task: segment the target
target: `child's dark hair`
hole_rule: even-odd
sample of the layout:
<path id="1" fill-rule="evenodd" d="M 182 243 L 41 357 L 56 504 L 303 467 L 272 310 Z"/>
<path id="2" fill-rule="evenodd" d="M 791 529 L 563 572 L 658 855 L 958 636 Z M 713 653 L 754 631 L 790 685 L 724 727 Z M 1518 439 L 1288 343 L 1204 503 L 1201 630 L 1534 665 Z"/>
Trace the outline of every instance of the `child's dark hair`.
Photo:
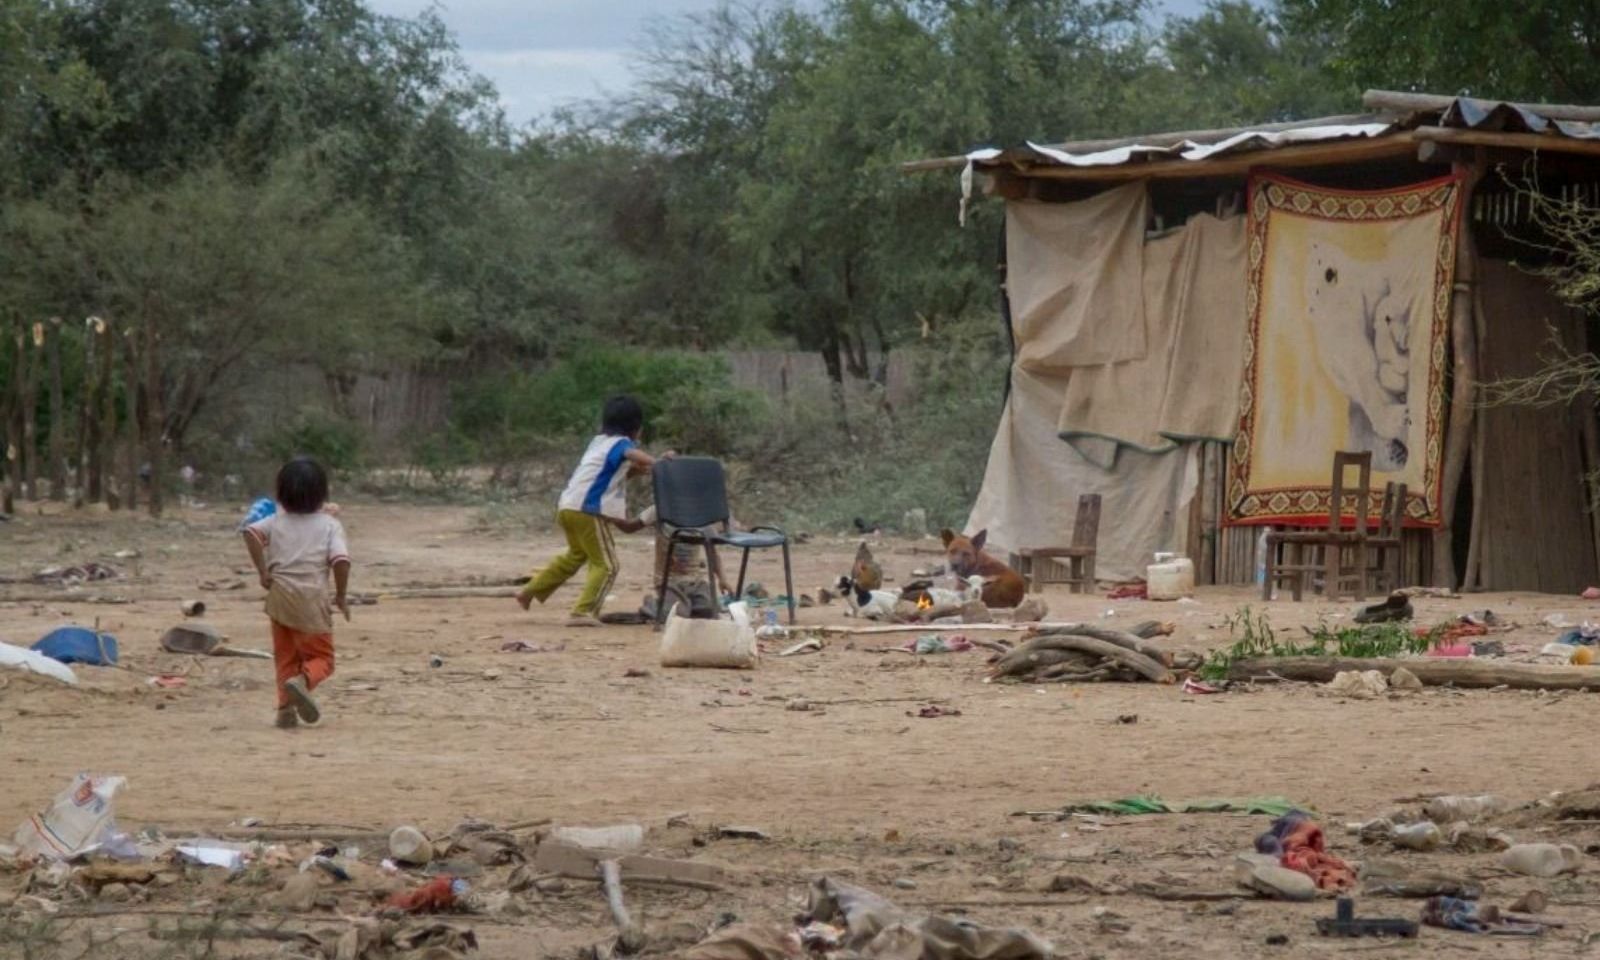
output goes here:
<path id="1" fill-rule="evenodd" d="M 276 500 L 288 513 L 303 514 L 312 514 L 320 511 L 328 498 L 329 482 L 323 467 L 312 458 L 302 456 L 291 460 L 281 467 L 276 477 Z"/>
<path id="2" fill-rule="evenodd" d="M 623 394 L 610 397 L 604 405 L 601 425 L 602 433 L 608 436 L 620 436 L 633 437 L 642 429 L 644 417 L 642 407 L 635 397 Z"/>

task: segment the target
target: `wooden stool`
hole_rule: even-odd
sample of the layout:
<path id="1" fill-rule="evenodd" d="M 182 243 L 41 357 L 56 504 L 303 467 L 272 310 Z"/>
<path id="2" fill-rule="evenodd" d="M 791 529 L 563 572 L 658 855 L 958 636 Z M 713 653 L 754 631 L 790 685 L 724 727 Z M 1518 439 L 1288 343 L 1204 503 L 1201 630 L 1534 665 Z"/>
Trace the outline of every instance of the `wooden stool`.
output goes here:
<path id="1" fill-rule="evenodd" d="M 1093 593 L 1096 584 L 1095 571 L 1098 529 L 1101 510 L 1101 496 L 1097 494 L 1080 495 L 1071 546 L 1062 547 L 1027 548 L 1010 555 L 1011 565 L 1023 578 L 1029 592 L 1040 593 L 1045 583 L 1068 584 L 1073 593 Z"/>

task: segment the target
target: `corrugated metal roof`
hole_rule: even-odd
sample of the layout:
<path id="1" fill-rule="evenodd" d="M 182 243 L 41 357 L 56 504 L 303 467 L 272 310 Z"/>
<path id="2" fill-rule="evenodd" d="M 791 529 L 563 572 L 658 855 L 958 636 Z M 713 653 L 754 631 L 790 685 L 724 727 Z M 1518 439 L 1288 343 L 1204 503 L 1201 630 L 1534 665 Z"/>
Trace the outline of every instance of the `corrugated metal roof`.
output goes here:
<path id="1" fill-rule="evenodd" d="M 1202 162 L 1224 156 L 1366 138 L 1378 139 L 1411 133 L 1416 139 L 1449 139 L 1433 131 L 1446 130 L 1523 134 L 1560 139 L 1600 141 L 1600 107 L 1515 103 L 1431 95 L 1369 91 L 1363 101 L 1372 113 L 1238 128 L 1156 134 L 1112 140 L 1079 141 L 1050 145 L 1031 143 L 1005 149 L 986 148 L 961 155 L 905 164 L 906 171 L 972 166 L 978 169 L 1008 169 L 1025 173 L 1032 168 L 1076 168 L 1091 177 L 1093 168 L 1121 168 L 1153 163 L 1171 171 L 1174 161 Z M 1107 170 L 1108 176 L 1139 176 L 1135 170 Z M 1535 141 L 1518 141 L 1523 148 L 1540 145 Z"/>

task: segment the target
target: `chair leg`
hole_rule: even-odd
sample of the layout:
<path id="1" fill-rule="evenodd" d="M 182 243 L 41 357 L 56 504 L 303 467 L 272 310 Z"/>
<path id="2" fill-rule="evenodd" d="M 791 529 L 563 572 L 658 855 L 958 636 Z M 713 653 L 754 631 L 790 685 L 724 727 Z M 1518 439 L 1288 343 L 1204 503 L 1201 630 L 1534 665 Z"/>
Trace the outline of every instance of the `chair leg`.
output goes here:
<path id="1" fill-rule="evenodd" d="M 1301 544 L 1293 544 L 1291 564 L 1296 567 L 1291 588 L 1291 594 L 1293 602 L 1302 602 L 1309 573 L 1307 559 L 1305 555 L 1307 547 Z"/>
<path id="2" fill-rule="evenodd" d="M 1083 559 L 1083 575 L 1084 579 L 1083 592 L 1091 595 L 1095 593 L 1097 585 L 1096 570 L 1096 558 L 1095 554 L 1091 554 Z"/>
<path id="3" fill-rule="evenodd" d="M 720 617 L 723 607 L 721 597 L 721 590 L 717 580 L 716 564 L 711 544 L 708 539 L 704 544 L 707 566 L 707 577 L 712 600 L 713 610 L 716 616 Z"/>
<path id="4" fill-rule="evenodd" d="M 740 567 L 737 584 L 735 592 L 735 599 L 742 599 L 744 592 L 748 562 L 750 553 L 749 549 L 745 549 L 742 554 Z"/>
<path id="5" fill-rule="evenodd" d="M 664 624 L 666 617 L 665 602 L 668 584 L 671 578 L 671 559 L 678 539 L 675 533 L 669 537 L 666 554 L 666 562 L 663 566 L 662 574 L 657 585 L 657 605 L 655 613 L 655 625 L 658 629 Z"/>
<path id="6" fill-rule="evenodd" d="M 786 539 L 782 545 L 782 553 L 785 577 L 785 584 L 789 618 L 789 622 L 791 626 L 796 624 L 796 600 L 792 582 L 792 571 L 789 545 Z"/>

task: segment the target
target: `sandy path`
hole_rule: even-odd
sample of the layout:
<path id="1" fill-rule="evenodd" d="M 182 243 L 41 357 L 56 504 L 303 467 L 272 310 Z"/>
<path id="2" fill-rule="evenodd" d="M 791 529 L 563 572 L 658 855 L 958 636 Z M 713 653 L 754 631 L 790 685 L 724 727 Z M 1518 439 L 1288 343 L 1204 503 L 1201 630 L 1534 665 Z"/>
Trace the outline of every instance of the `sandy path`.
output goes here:
<path id="1" fill-rule="evenodd" d="M 123 642 L 125 670 L 85 669 L 86 691 L 11 675 L 0 690 L 0 823 L 8 830 L 82 768 L 130 776 L 121 814 L 126 823 L 217 827 L 250 815 L 270 821 L 445 828 L 470 815 L 501 823 L 543 817 L 590 824 L 629 818 L 653 825 L 658 850 L 714 858 L 755 878 L 732 896 L 644 893 L 645 916 L 706 922 L 725 908 L 749 917 L 790 915 L 806 877 L 832 870 L 911 901 L 995 900 L 974 916 L 1035 927 L 1074 957 L 1268 954 L 1267 933 L 1290 933 L 1298 956 L 1353 949 L 1314 939 L 1308 917 L 1331 907 L 1245 903 L 1234 910 L 1113 897 L 1043 908 L 1003 906 L 1030 897 L 1059 872 L 1132 880 L 1170 876 L 1225 889 L 1228 859 L 1266 825 L 1263 817 L 1161 817 L 1089 832 L 1007 816 L 1079 799 L 1153 791 L 1169 798 L 1280 793 L 1317 809 L 1341 853 L 1362 855 L 1335 824 L 1374 815 L 1413 793 L 1496 791 L 1520 802 L 1596 780 L 1592 695 L 1437 691 L 1402 699 L 1349 702 L 1301 686 L 1203 698 L 1149 685 L 1005 686 L 983 684 L 981 654 L 920 658 L 868 652 L 879 640 L 835 641 L 819 655 L 766 661 L 754 672 L 662 671 L 648 628 L 562 629 L 563 608 L 521 613 L 509 599 L 381 600 L 338 629 L 339 671 L 323 697 L 328 718 L 320 728 L 285 733 L 271 728 L 271 665 L 261 661 L 181 658 L 159 652 L 155 638 L 176 619 L 176 597 L 203 596 L 213 607 L 208 618 L 242 646 L 268 646 L 255 590 L 201 594 L 195 584 L 246 566 L 229 510 L 190 511 L 160 522 L 117 516 L 24 517 L 0 528 L 0 576 L 140 549 L 128 579 L 86 587 L 84 593 L 128 595 L 131 605 L 0 602 L 0 639 L 27 644 L 59 621 L 101 622 Z M 555 546 L 485 526 L 471 509 L 351 503 L 346 514 L 360 591 L 516 575 Z M 589 890 L 531 903 L 516 926 L 480 930 L 486 957 L 541 955 L 598 939 L 607 923 Z M 1247 591 L 1207 590 L 1197 605 L 1160 605 L 1049 594 L 1053 618 L 1175 619 L 1175 646 L 1199 650 L 1224 642 L 1222 618 L 1248 601 Z M 1584 602 L 1561 597 L 1489 595 L 1420 604 L 1428 620 L 1486 606 L 1527 626 L 1506 638 L 1515 649 L 1550 639 L 1539 618 L 1554 611 L 1581 620 Z M 818 585 L 846 567 L 854 543 L 829 538 L 798 549 L 798 584 Z M 692 829 L 663 829 L 675 813 L 695 824 L 756 823 L 774 839 L 692 846 Z M 1412 950 L 1523 956 L 1531 947 L 1428 931 Z M 648 540 L 625 540 L 620 594 L 636 598 L 647 579 Z M 1270 611 L 1279 628 L 1347 612 L 1348 605 L 1274 603 Z M 932 558 L 897 542 L 879 551 L 887 570 L 901 577 Z M 1588 907 L 1559 907 L 1572 926 L 1539 949 L 1574 953 Z M 1103 902 L 1132 921 L 1129 933 L 1101 933 L 1087 911 Z M 1432 866 L 1491 871 L 1493 858 L 1429 855 Z M 186 689 L 157 693 L 144 682 L 150 674 L 190 671 Z M 960 708 L 962 716 L 921 720 L 906 713 L 931 700 Z M 530 655 L 499 652 L 512 638 L 566 649 Z M 1562 882 L 1566 898 L 1594 897 L 1588 876 Z M 843 622 L 835 607 L 803 611 L 803 622 Z M 1561 831 L 1562 840 L 1600 841 L 1591 828 Z M 1411 915 L 1415 904 L 1377 901 L 1371 906 Z M 1529 882 L 1499 879 L 1490 889 L 1516 892 Z M 810 712 L 787 709 L 798 698 L 821 705 Z M 896 892 L 888 883 L 908 876 L 916 889 Z M 1021 852 L 999 849 L 1001 837 L 1019 840 Z M 754 575 L 782 582 L 770 563 Z"/>

